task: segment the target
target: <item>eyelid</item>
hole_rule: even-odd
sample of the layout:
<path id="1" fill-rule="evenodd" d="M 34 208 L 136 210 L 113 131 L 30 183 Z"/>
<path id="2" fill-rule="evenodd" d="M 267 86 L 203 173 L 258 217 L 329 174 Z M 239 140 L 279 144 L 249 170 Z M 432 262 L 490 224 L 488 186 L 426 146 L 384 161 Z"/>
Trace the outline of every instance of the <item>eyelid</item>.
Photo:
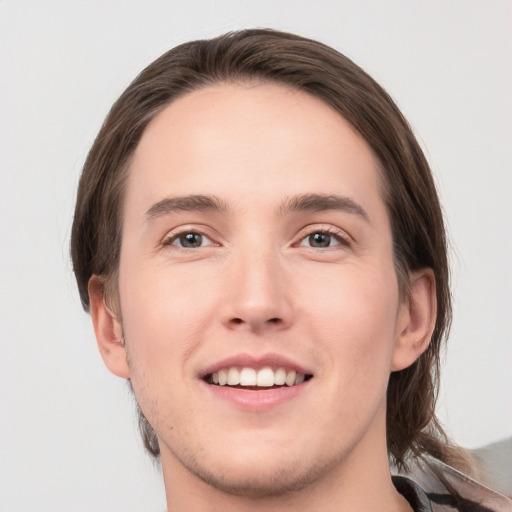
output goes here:
<path id="1" fill-rule="evenodd" d="M 205 238 L 211 242 L 206 245 L 197 247 L 193 249 L 195 249 L 212 246 L 219 246 L 220 244 L 214 240 L 214 239 L 211 235 L 207 233 L 208 230 L 202 227 L 191 225 L 186 225 L 175 228 L 167 233 L 162 240 L 161 244 L 164 248 L 167 247 L 171 247 L 185 251 L 189 251 L 194 248 L 190 248 L 182 247 L 174 243 L 181 236 L 185 234 L 192 233 L 198 234 Z"/>
<path id="2" fill-rule="evenodd" d="M 345 231 L 333 225 L 317 224 L 312 224 L 314 225 L 307 226 L 300 231 L 297 236 L 297 241 L 294 245 L 308 249 L 317 250 L 333 249 L 335 247 L 351 247 L 354 239 Z M 300 244 L 305 239 L 315 233 L 323 233 L 335 238 L 339 243 L 338 245 L 330 247 L 324 248 L 309 247 Z"/>

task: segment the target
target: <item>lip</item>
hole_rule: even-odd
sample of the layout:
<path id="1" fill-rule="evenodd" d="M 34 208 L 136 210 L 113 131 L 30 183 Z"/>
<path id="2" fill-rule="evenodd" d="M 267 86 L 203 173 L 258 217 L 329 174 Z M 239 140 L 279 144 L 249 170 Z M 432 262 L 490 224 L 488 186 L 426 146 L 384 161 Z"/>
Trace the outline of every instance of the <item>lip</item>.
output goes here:
<path id="1" fill-rule="evenodd" d="M 200 385 L 204 387 L 209 396 L 218 399 L 239 410 L 250 412 L 261 412 L 272 409 L 285 404 L 307 391 L 314 379 L 310 379 L 300 384 L 292 386 L 283 386 L 276 388 L 260 388 L 256 390 L 243 389 L 234 387 L 213 385 L 206 382 L 205 377 L 228 367 L 250 367 L 256 370 L 266 367 L 270 367 L 274 369 L 281 367 L 307 375 L 313 375 L 312 371 L 284 356 L 277 354 L 268 354 L 257 356 L 246 354 L 239 354 L 218 361 L 210 365 L 200 372 Z"/>
<path id="2" fill-rule="evenodd" d="M 294 370 L 298 373 L 309 375 L 313 375 L 312 371 L 295 362 L 287 357 L 277 354 L 268 354 L 257 356 L 244 353 L 226 358 L 213 363 L 200 372 L 199 376 L 202 379 L 208 375 L 230 367 L 249 367 L 258 370 L 268 366 L 274 369 L 282 367 L 288 370 Z"/>
<path id="3" fill-rule="evenodd" d="M 199 384 L 204 387 L 211 397 L 221 400 L 238 409 L 250 412 L 262 412 L 285 404 L 306 391 L 311 386 L 312 379 L 291 387 L 285 386 L 276 388 L 252 390 L 242 389 L 226 386 L 210 385 L 202 379 Z"/>

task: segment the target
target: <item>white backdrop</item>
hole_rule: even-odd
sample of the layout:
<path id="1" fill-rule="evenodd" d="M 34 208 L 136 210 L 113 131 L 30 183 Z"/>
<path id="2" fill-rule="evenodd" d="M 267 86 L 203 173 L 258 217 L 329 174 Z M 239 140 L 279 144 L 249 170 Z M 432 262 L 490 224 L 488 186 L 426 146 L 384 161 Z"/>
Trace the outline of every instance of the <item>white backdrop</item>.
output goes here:
<path id="1" fill-rule="evenodd" d="M 446 211 L 453 247 L 455 319 L 446 358 L 439 412 L 454 440 L 471 448 L 512 435 L 512 195 L 512 23 L 511 0 L 445 0 L 229 1 L 131 1 L 127 0 L 49 1 L 0 0 L 0 360 L 0 508 L 1 512 L 110 511 L 165 510 L 161 478 L 143 452 L 136 430 L 132 403 L 125 384 L 109 374 L 98 356 L 89 318 L 81 310 L 67 251 L 77 181 L 86 153 L 110 105 L 141 68 L 175 44 L 239 28 L 259 26 L 279 28 L 322 40 L 353 58 L 388 89 L 415 128 L 435 172 Z"/>

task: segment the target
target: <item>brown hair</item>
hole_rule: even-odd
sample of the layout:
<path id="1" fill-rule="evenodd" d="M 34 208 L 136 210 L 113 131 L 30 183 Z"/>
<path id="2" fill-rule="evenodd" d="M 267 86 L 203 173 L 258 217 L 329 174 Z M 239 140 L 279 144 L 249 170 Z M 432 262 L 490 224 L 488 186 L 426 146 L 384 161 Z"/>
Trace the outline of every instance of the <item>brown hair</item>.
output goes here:
<path id="1" fill-rule="evenodd" d="M 429 347 L 411 367 L 391 374 L 387 396 L 387 428 L 388 450 L 393 462 L 401 468 L 409 455 L 417 456 L 426 452 L 444 461 L 453 462 L 452 455 L 458 452 L 451 448 L 435 416 L 441 345 L 451 321 L 451 302 L 445 232 L 441 208 L 429 166 L 407 122 L 388 94 L 367 74 L 349 59 L 326 45 L 294 35 L 270 30 L 256 29 L 225 34 L 216 38 L 185 43 L 167 52 L 146 68 L 130 85 L 113 106 L 88 155 L 79 184 L 71 241 L 71 254 L 83 308 L 89 310 L 88 281 L 92 275 L 104 276 L 107 298 L 117 294 L 117 272 L 121 245 L 123 192 L 131 157 L 149 121 L 172 101 L 188 92 L 219 82 L 256 81 L 276 82 L 308 93 L 324 101 L 353 125 L 365 139 L 379 160 L 385 200 L 392 227 L 395 266 L 402 293 L 408 294 L 408 272 L 428 266 L 435 273 L 437 300 L 437 320 Z M 139 409 L 141 431 L 147 448 L 156 457 L 159 453 L 156 435 Z"/>

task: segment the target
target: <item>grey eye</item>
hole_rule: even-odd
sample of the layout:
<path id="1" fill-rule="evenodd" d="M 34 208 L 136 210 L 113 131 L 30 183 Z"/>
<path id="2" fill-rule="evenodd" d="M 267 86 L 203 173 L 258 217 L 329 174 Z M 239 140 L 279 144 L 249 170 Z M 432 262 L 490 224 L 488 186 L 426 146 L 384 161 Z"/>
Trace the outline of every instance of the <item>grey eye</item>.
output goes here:
<path id="1" fill-rule="evenodd" d="M 312 234 L 308 236 L 308 242 L 311 247 L 321 248 L 330 247 L 333 240 L 330 234 L 318 232 Z"/>
<path id="2" fill-rule="evenodd" d="M 203 244 L 203 236 L 198 233 L 188 232 L 190 233 L 184 233 L 178 236 L 175 241 L 175 245 L 179 245 L 185 248 L 192 248 L 201 247 Z"/>
<path id="3" fill-rule="evenodd" d="M 318 249 L 331 248 L 342 245 L 349 247 L 350 243 L 340 235 L 326 231 L 316 231 L 304 237 L 299 244 L 300 246 L 304 247 L 308 247 Z"/>

